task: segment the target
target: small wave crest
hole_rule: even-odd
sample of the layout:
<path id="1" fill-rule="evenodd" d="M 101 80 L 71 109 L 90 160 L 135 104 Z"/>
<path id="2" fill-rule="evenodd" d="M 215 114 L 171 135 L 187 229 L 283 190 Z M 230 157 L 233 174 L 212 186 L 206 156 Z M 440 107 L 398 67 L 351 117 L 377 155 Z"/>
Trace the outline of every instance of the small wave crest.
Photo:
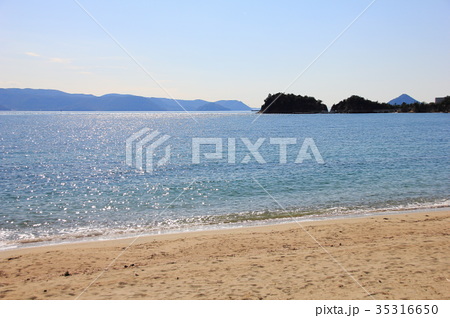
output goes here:
<path id="1" fill-rule="evenodd" d="M 284 223 L 306 219 L 310 220 L 337 217 L 360 216 L 379 213 L 389 213 L 450 208 L 450 200 L 440 200 L 433 202 L 420 202 L 399 204 L 387 206 L 364 206 L 344 207 L 340 206 L 308 208 L 292 208 L 274 210 L 252 211 L 219 215 L 207 215 L 176 219 L 168 219 L 150 224 L 111 228 L 106 227 L 98 228 L 79 228 L 70 230 L 66 229 L 60 233 L 52 235 L 45 233 L 21 233 L 11 230 L 0 230 L 0 250 L 74 242 L 112 239 L 146 235 L 181 232 L 197 231 L 201 230 L 260 225 L 275 223 Z"/>

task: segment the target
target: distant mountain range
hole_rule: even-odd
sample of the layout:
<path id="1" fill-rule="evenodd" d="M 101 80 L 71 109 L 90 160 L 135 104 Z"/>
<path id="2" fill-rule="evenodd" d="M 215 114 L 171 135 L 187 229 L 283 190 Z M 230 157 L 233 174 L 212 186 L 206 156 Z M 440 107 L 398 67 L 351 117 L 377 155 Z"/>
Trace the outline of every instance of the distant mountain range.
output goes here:
<path id="1" fill-rule="evenodd" d="M 145 97 L 132 95 L 114 94 L 109 94 L 101 96 L 97 96 L 85 94 L 70 94 L 58 90 L 38 89 L 30 89 L 0 88 L 0 110 L 31 111 L 185 111 L 249 111 L 252 109 L 240 101 L 234 100 L 222 100 L 214 102 L 210 102 L 203 100 L 174 100 L 166 98 Z"/>
<path id="2" fill-rule="evenodd" d="M 392 105 L 402 105 L 403 103 L 408 104 L 420 103 L 418 101 L 406 94 L 403 94 L 398 97 L 388 102 L 387 104 Z"/>

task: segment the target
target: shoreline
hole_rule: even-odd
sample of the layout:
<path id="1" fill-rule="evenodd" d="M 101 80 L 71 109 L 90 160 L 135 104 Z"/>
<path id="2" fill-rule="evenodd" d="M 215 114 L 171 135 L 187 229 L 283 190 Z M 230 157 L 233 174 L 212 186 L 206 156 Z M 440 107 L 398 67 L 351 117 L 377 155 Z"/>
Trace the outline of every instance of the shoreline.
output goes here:
<path id="1" fill-rule="evenodd" d="M 450 248 L 448 244 L 450 209 L 422 212 L 385 213 L 376 215 L 239 228 L 145 236 L 129 238 L 42 246 L 0 251 L 0 299 L 118 299 L 373 299 L 450 299 L 448 289 Z M 351 274 L 370 294 L 365 293 L 351 278 Z"/>
<path id="2" fill-rule="evenodd" d="M 231 223 L 198 225 L 181 227 L 170 229 L 159 229 L 151 230 L 139 233 L 139 232 L 105 234 L 79 235 L 73 238 L 56 236 L 54 239 L 39 238 L 20 241 L 14 241 L 13 246 L 6 246 L 0 247 L 0 253 L 9 251 L 50 246 L 59 246 L 69 244 L 91 243 L 109 241 L 140 238 L 140 237 L 181 234 L 188 233 L 199 233 L 207 231 L 218 231 L 251 228 L 255 228 L 302 222 L 317 222 L 331 220 L 336 220 L 358 218 L 381 215 L 390 215 L 416 213 L 430 213 L 450 210 L 449 206 L 429 208 L 422 207 L 399 209 L 385 209 L 370 211 L 359 213 L 352 213 L 335 215 L 329 214 L 313 214 L 295 217 L 288 217 L 259 220 L 253 220 Z"/>

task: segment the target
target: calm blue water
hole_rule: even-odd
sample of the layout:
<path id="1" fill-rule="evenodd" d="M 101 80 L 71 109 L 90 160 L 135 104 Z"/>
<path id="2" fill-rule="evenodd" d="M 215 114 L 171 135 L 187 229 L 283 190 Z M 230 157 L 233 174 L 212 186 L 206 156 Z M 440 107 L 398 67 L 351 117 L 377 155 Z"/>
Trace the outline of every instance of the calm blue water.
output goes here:
<path id="1" fill-rule="evenodd" d="M 195 113 L 191 115 L 182 113 L 23 113 L 3 112 L 0 117 L 0 240 L 3 248 L 27 242 L 127 233 L 137 233 L 165 229 L 192 229 L 202 225 L 241 224 L 246 221 L 279 219 L 292 216 L 358 214 L 377 211 L 450 206 L 450 114 L 368 114 L 264 115 L 252 123 L 257 115 L 249 113 Z M 171 158 L 167 165 L 158 167 L 150 174 L 125 165 L 125 139 L 145 126 L 171 136 L 165 145 L 171 145 Z M 202 155 L 200 164 L 192 164 L 192 138 L 222 138 L 224 151 L 222 159 L 207 159 Z M 307 160 L 300 164 L 294 162 L 305 137 L 313 139 L 325 163 Z M 260 163 L 250 156 L 248 163 L 240 163 L 249 152 L 241 138 L 248 138 L 253 144 L 260 138 L 266 138 L 258 150 L 266 163 Z M 270 144 L 270 138 L 297 138 L 297 144 L 287 146 L 287 163 L 279 164 L 279 145 Z M 236 164 L 228 163 L 228 138 L 234 138 L 236 145 Z M 214 146 L 201 146 L 201 152 L 214 152 Z"/>

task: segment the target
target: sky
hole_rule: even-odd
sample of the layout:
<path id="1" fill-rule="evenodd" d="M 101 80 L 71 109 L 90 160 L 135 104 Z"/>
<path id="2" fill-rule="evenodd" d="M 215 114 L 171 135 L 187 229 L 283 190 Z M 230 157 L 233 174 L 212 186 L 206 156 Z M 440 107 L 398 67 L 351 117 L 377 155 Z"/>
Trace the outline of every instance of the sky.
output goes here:
<path id="1" fill-rule="evenodd" d="M 212 101 L 227 99 L 241 100 L 251 107 L 259 108 L 269 93 L 283 92 L 312 96 L 323 101 L 328 107 L 352 95 L 359 95 L 372 100 L 386 102 L 404 93 L 420 101 L 431 102 L 436 97 L 450 95 L 450 0 L 374 0 L 246 1 L 242 0 L 212 1 L 89 1 L 85 0 L 31 1 L 0 1 L 0 88 L 35 88 L 56 89 L 71 93 L 82 93 L 98 95 L 115 93 L 183 99 L 201 99 Z"/>

